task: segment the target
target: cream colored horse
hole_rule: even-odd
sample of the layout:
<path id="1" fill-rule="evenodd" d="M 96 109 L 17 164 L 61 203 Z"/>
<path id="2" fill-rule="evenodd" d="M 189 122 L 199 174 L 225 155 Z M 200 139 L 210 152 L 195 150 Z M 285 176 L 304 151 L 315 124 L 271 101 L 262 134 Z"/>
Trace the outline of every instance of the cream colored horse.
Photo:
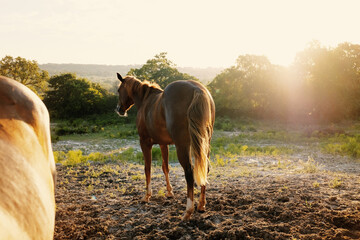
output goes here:
<path id="1" fill-rule="evenodd" d="M 56 172 L 50 137 L 49 114 L 44 104 L 33 92 L 23 85 L 11 79 L 0 76 L 0 239 L 53 239 L 55 218 L 55 201 L 54 192 Z"/>

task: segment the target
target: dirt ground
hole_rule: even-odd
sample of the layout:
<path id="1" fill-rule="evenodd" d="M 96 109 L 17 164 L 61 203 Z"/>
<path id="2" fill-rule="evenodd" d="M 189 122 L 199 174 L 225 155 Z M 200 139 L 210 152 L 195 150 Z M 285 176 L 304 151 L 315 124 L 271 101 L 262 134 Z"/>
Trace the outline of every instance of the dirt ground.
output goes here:
<path id="1" fill-rule="evenodd" d="M 57 206 L 55 239 L 360 239 L 360 172 L 359 164 L 349 165 L 349 171 L 336 172 L 336 165 L 330 171 L 326 166 L 326 161 L 319 165 L 313 162 L 308 162 L 292 159 L 264 156 L 262 157 L 240 157 L 227 162 L 222 166 L 213 166 L 210 173 L 207 191 L 207 208 L 205 213 L 195 212 L 190 221 L 184 223 L 181 219 L 186 206 L 186 186 L 182 168 L 177 163 L 171 167 L 170 180 L 174 188 L 175 198 L 169 199 L 165 197 L 165 182 L 161 167 L 152 167 L 152 182 L 153 196 L 148 204 L 140 201 L 145 192 L 143 170 L 143 165 L 123 163 L 93 163 L 75 167 L 57 166 L 58 180 L 56 195 Z M 196 203 L 200 190 L 196 190 Z"/>

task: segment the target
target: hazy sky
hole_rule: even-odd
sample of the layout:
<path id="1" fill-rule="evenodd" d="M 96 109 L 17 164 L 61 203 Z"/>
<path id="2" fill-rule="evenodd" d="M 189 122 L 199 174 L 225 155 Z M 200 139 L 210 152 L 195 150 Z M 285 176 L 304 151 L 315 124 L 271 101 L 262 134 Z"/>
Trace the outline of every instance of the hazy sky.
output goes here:
<path id="1" fill-rule="evenodd" d="M 304 49 L 307 43 L 313 40 L 318 40 L 325 46 L 335 46 L 339 43 L 347 41 L 356 44 L 360 44 L 360 1 L 354 0 L 296 0 L 221 0 L 217 1 L 205 0 L 54 0 L 0 0 L 0 59 L 6 55 L 18 56 L 44 63 L 126 64 L 142 64 L 160 52 L 168 52 L 168 58 L 179 66 L 206 67 L 231 67 L 239 55 L 246 54 L 266 55 L 273 64 L 287 65 L 292 62 L 297 52 Z"/>

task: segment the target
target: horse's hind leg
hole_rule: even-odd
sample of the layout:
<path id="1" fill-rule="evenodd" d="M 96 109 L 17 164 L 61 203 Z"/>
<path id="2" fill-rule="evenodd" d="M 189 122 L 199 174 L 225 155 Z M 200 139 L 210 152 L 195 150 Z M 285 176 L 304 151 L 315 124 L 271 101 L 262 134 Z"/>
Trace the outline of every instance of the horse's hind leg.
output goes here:
<path id="1" fill-rule="evenodd" d="M 151 169 L 152 155 L 151 151 L 153 146 L 146 141 L 144 141 L 140 140 L 140 143 L 144 158 L 145 166 L 146 185 L 146 194 L 144 198 L 141 200 L 144 202 L 149 202 L 149 200 L 152 194 L 151 185 Z"/>
<path id="2" fill-rule="evenodd" d="M 185 146 L 181 147 L 180 146 L 176 146 L 178 159 L 184 170 L 187 184 L 187 202 L 185 216 L 184 214 L 183 220 L 189 220 L 191 216 L 194 211 L 194 181 L 193 170 L 191 165 L 190 152 L 189 146 Z"/>
<path id="3" fill-rule="evenodd" d="M 160 145 L 160 147 L 162 155 L 162 168 L 165 176 L 167 187 L 167 192 L 166 197 L 174 197 L 173 190 L 173 189 L 170 183 L 169 178 L 169 159 L 168 145 Z"/>
<path id="4" fill-rule="evenodd" d="M 206 186 L 201 186 L 201 191 L 199 200 L 199 204 L 197 208 L 198 211 L 201 212 L 205 212 L 206 199 L 205 194 Z"/>
<path id="5" fill-rule="evenodd" d="M 205 192 L 206 190 L 206 186 L 201 186 L 201 191 L 199 200 L 199 204 L 197 208 L 198 211 L 201 212 L 205 212 L 206 198 Z M 209 173 L 210 169 L 210 164 L 209 160 L 210 158 L 210 151 L 208 154 L 208 170 L 207 174 Z"/>

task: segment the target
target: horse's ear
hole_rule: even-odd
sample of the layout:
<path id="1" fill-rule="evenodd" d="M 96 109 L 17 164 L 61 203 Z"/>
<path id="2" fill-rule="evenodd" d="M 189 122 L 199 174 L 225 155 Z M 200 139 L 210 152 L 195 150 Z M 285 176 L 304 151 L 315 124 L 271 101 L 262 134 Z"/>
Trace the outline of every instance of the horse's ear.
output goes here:
<path id="1" fill-rule="evenodd" d="M 120 81 L 123 82 L 124 80 L 120 74 L 118 73 L 117 72 L 117 76 Z"/>

